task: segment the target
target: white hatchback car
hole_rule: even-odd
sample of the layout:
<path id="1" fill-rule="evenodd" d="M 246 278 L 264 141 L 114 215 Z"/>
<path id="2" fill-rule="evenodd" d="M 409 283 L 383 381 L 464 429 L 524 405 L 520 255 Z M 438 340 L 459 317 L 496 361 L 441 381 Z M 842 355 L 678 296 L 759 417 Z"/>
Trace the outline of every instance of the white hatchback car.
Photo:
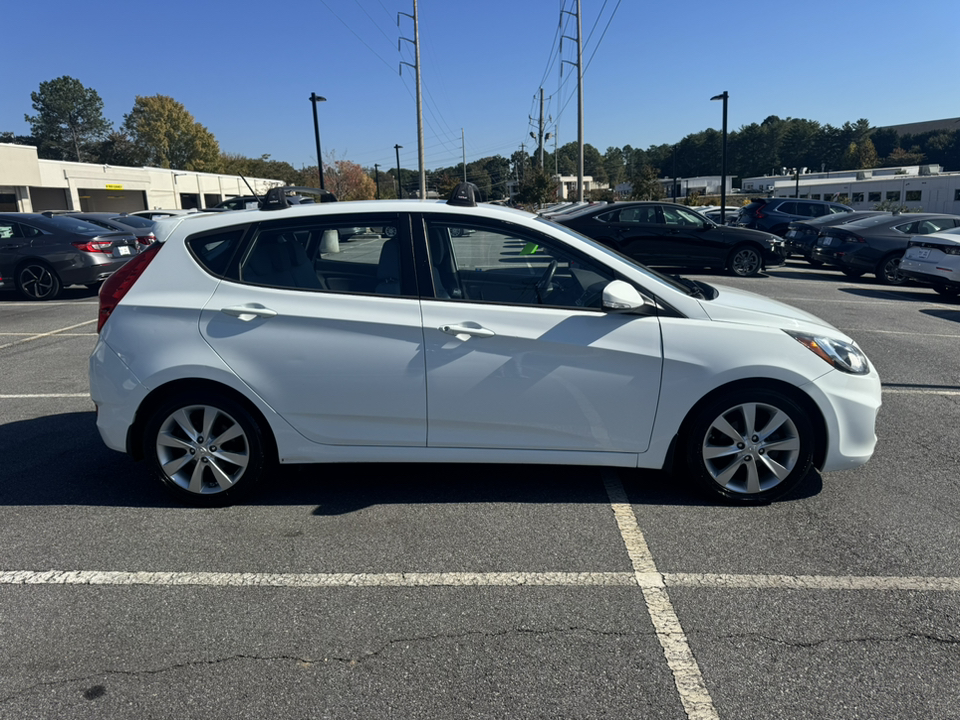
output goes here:
<path id="1" fill-rule="evenodd" d="M 877 373 L 851 338 L 806 312 L 745 291 L 661 275 L 554 223 L 524 212 L 474 202 L 470 187 L 461 187 L 445 202 L 379 201 L 286 206 L 278 194 L 260 210 L 181 216 L 160 222 L 157 242 L 112 277 L 100 294 L 99 339 L 90 359 L 90 380 L 99 431 L 108 447 L 148 460 L 164 484 L 185 500 L 203 504 L 227 503 L 262 480 L 274 463 L 369 462 L 535 463 L 677 469 L 714 494 L 740 502 L 765 502 L 788 491 L 815 467 L 825 471 L 849 469 L 866 462 L 873 454 L 881 385 Z M 347 245 L 335 242 L 341 227 L 369 227 L 370 232 Z"/>
<path id="2" fill-rule="evenodd" d="M 948 297 L 957 297 L 960 293 L 960 228 L 916 237 L 908 243 L 908 247 L 900 263 L 899 272 L 909 278 L 930 285 L 941 294 Z"/>

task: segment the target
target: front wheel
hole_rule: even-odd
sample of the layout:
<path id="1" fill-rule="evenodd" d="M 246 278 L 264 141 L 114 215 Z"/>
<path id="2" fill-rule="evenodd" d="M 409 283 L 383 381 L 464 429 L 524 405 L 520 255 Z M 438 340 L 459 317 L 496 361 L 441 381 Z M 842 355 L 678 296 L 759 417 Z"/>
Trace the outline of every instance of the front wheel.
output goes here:
<path id="1" fill-rule="evenodd" d="M 249 491 L 262 479 L 268 465 L 262 429 L 252 415 L 237 402 L 212 392 L 202 391 L 177 395 L 157 408 L 147 423 L 144 439 L 144 455 L 150 459 L 161 482 L 180 499 L 191 504 L 208 506 L 228 504 Z"/>
<path id="2" fill-rule="evenodd" d="M 29 261 L 17 269 L 15 281 L 17 289 L 26 299 L 37 301 L 52 300 L 59 296 L 62 289 L 62 283 L 54 270 L 44 262 L 38 261 Z"/>
<path id="3" fill-rule="evenodd" d="M 758 250 L 750 246 L 745 245 L 734 248 L 728 259 L 727 268 L 731 274 L 741 277 L 756 276 L 762 268 L 762 259 Z"/>
<path id="4" fill-rule="evenodd" d="M 804 409 L 789 397 L 774 390 L 757 389 L 726 392 L 697 410 L 687 427 L 683 441 L 685 463 L 689 473 L 701 489 L 712 495 L 746 504 L 764 503 L 783 495 L 796 486 L 810 471 L 813 460 L 813 424 Z"/>

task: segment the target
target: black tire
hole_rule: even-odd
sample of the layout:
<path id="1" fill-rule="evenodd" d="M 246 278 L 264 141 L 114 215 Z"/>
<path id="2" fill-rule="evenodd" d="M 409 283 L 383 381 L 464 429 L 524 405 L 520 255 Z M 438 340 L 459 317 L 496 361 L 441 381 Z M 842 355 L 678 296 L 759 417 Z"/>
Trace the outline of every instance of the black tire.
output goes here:
<path id="1" fill-rule="evenodd" d="M 902 253 L 888 255 L 879 262 L 875 270 L 875 275 L 878 282 L 885 285 L 896 286 L 906 284 L 907 278 L 899 272 L 899 267 L 902 257 Z"/>
<path id="2" fill-rule="evenodd" d="M 710 495 L 743 504 L 759 504 L 768 502 L 789 492 L 810 472 L 813 462 L 814 431 L 812 423 L 805 410 L 787 395 L 774 390 L 752 389 L 725 392 L 698 408 L 685 426 L 685 433 L 681 440 L 683 465 L 700 489 Z"/>
<path id="3" fill-rule="evenodd" d="M 861 270 L 856 270 L 848 268 L 841 268 L 842 273 L 849 278 L 854 279 L 859 279 L 865 272 Z"/>
<path id="4" fill-rule="evenodd" d="M 47 263 L 37 260 L 32 260 L 24 263 L 17 268 L 15 278 L 15 285 L 20 294 L 28 300 L 37 301 L 53 300 L 59 296 L 62 290 L 62 284 L 57 274 Z"/>
<path id="5" fill-rule="evenodd" d="M 759 250 L 755 247 L 751 245 L 738 245 L 731 251 L 726 264 L 727 270 L 732 274 L 739 277 L 747 277 L 756 276 L 763 268 L 763 261 Z"/>
<path id="6" fill-rule="evenodd" d="M 813 267 L 818 268 L 823 266 L 825 262 L 810 258 L 806 258 L 807 263 Z"/>
<path id="7" fill-rule="evenodd" d="M 203 506 L 217 506 L 229 504 L 251 491 L 262 479 L 270 464 L 263 429 L 258 422 L 243 406 L 231 399 L 214 392 L 202 391 L 180 393 L 157 407 L 146 424 L 143 440 L 144 454 L 165 487 L 185 503 Z"/>
<path id="8" fill-rule="evenodd" d="M 934 285 L 934 290 L 945 297 L 955 298 L 960 294 L 960 286 Z"/>

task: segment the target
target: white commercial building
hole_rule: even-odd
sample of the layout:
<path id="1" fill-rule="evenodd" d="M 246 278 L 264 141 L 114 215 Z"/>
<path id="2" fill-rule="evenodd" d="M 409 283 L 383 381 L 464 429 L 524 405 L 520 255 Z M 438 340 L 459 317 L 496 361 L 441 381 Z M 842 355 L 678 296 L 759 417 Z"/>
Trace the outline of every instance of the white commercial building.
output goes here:
<path id="1" fill-rule="evenodd" d="M 46 210 L 70 210 L 90 212 L 131 212 L 150 209 L 189 209 L 210 207 L 227 198 L 250 194 L 250 190 L 239 176 L 145 167 L 139 168 L 39 159 L 36 148 L 31 146 L 0 143 L 0 212 L 40 212 Z M 246 178 L 258 195 L 271 187 L 284 185 L 284 181 L 262 178 Z"/>
<path id="2" fill-rule="evenodd" d="M 880 203 L 892 203 L 919 211 L 960 214 L 960 172 L 944 172 L 939 165 L 916 165 L 899 167 L 827 172 L 801 173 L 798 177 L 790 174 L 745 178 L 742 184 L 742 193 L 780 197 L 794 197 L 843 202 L 858 210 L 868 210 Z"/>

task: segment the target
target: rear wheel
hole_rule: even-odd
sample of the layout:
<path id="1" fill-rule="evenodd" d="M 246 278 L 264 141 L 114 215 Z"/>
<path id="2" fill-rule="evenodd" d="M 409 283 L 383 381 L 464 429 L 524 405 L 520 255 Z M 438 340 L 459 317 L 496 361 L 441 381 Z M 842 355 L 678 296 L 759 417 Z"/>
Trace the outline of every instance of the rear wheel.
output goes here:
<path id="1" fill-rule="evenodd" d="M 946 297 L 957 297 L 960 293 L 960 286 L 936 285 L 935 284 L 934 288 L 938 293 Z"/>
<path id="2" fill-rule="evenodd" d="M 864 271 L 847 268 L 841 268 L 841 270 L 846 277 L 853 279 L 857 279 L 861 277 L 864 273 Z"/>
<path id="3" fill-rule="evenodd" d="M 688 471 L 701 489 L 712 495 L 746 504 L 767 502 L 790 491 L 807 475 L 813 464 L 813 425 L 805 410 L 789 397 L 775 390 L 730 390 L 698 409 L 688 426 L 683 440 L 685 461 Z"/>
<path id="4" fill-rule="evenodd" d="M 752 246 L 746 245 L 742 245 L 734 248 L 729 257 L 728 256 L 727 267 L 730 273 L 737 276 L 742 277 L 754 276 L 758 274 L 762 268 L 762 259 L 758 250 Z"/>
<path id="5" fill-rule="evenodd" d="M 894 254 L 886 257 L 879 262 L 876 268 L 875 273 L 877 279 L 881 284 L 890 285 L 903 285 L 906 281 L 906 277 L 900 273 L 899 267 L 902 258 L 902 254 Z"/>
<path id="6" fill-rule="evenodd" d="M 62 289 L 62 283 L 54 270 L 48 265 L 41 261 L 28 261 L 17 269 L 15 279 L 16 288 L 26 299 L 37 301 L 52 300 L 59 296 Z"/>
<path id="7" fill-rule="evenodd" d="M 264 433 L 257 421 L 243 406 L 229 398 L 207 391 L 176 395 L 157 408 L 147 423 L 144 438 L 144 454 L 152 463 L 161 482 L 181 500 L 192 504 L 208 506 L 228 504 L 249 491 L 261 480 L 268 466 Z"/>

